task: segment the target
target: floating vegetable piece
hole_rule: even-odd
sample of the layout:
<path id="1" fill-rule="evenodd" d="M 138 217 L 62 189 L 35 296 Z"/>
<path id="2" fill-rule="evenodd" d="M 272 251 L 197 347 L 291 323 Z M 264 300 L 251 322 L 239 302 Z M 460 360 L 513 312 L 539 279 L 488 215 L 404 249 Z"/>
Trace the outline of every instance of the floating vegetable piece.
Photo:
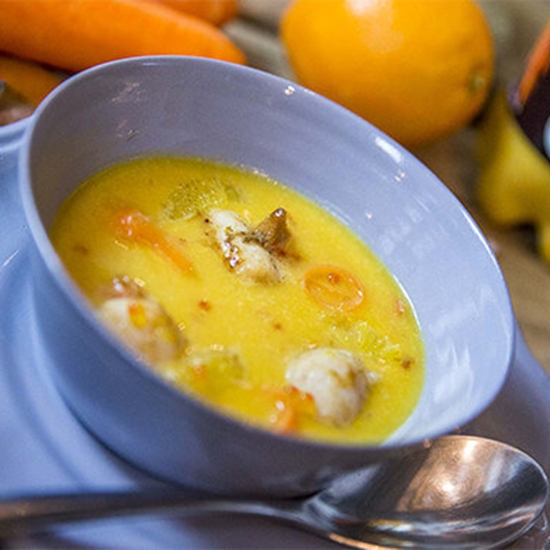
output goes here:
<path id="1" fill-rule="evenodd" d="M 230 200 L 236 200 L 240 197 L 234 187 L 218 178 L 210 178 L 204 179 L 192 178 L 179 184 L 177 188 L 168 197 L 164 205 L 164 213 L 166 217 L 172 220 L 181 219 L 188 219 L 200 213 L 204 213 L 210 208 L 223 206 Z"/>
<path id="2" fill-rule="evenodd" d="M 299 426 L 299 415 L 296 409 L 291 402 L 286 396 L 283 396 L 276 400 L 273 414 L 270 419 L 273 431 L 276 433 L 287 434 L 297 431 Z"/>
<path id="3" fill-rule="evenodd" d="M 236 63 L 245 63 L 244 55 L 230 39 L 212 24 L 155 3 L 141 0 L 110 0 L 106 1 L 88 0 L 0 0 L 0 50 L 71 72 L 79 71 L 108 61 L 142 55 L 189 55 L 213 58 Z"/>
<path id="4" fill-rule="evenodd" d="M 178 244 L 148 217 L 139 211 L 131 209 L 129 210 L 124 210 L 117 215 L 116 222 L 119 236 L 128 241 L 138 244 L 145 244 L 149 246 L 154 250 L 159 252 L 183 272 L 187 274 L 194 269 L 190 261 L 185 255 Z"/>
<path id="5" fill-rule="evenodd" d="M 245 379 L 245 369 L 237 352 L 225 347 L 217 346 L 209 348 L 196 350 L 189 354 L 188 364 L 190 368 L 203 370 L 207 379 L 212 383 L 218 384 L 222 387 L 229 382 L 236 383 L 244 383 Z"/>
<path id="6" fill-rule="evenodd" d="M 352 273 L 340 267 L 327 265 L 322 265 L 311 268 L 304 276 L 304 286 L 308 293 L 322 306 L 334 310 L 350 311 L 360 306 L 364 299 L 364 291 L 361 284 Z"/>
<path id="7" fill-rule="evenodd" d="M 274 400 L 274 411 L 270 418 L 271 427 L 274 432 L 284 434 L 288 434 L 300 431 L 300 420 L 306 416 L 312 417 L 316 417 L 315 405 L 313 397 L 311 394 L 303 392 L 292 386 L 288 386 L 280 390 L 271 391 L 263 390 L 269 394 L 273 394 Z"/>
<path id="8" fill-rule="evenodd" d="M 212 347 L 188 349 L 184 358 L 178 365 L 174 365 L 165 371 L 165 377 L 177 386 L 184 385 L 207 399 L 217 401 L 224 400 L 224 396 L 231 396 L 236 391 L 250 391 L 248 375 L 239 353 L 234 349 L 221 345 L 213 345 Z"/>

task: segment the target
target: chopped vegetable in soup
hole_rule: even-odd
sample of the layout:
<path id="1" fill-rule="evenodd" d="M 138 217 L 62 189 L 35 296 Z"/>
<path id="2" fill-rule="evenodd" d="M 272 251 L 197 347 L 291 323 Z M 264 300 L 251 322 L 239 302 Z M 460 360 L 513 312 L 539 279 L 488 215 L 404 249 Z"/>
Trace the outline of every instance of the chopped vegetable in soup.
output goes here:
<path id="1" fill-rule="evenodd" d="M 353 232 L 320 206 L 291 189 L 255 172 L 199 159 L 168 157 L 152 157 L 129 161 L 103 171 L 85 182 L 61 207 L 51 231 L 52 240 L 66 266 L 101 318 L 137 356 L 177 387 L 243 421 L 294 436 L 347 444 L 382 442 L 406 420 L 418 402 L 424 379 L 424 353 L 420 331 L 411 305 L 390 273 Z"/>

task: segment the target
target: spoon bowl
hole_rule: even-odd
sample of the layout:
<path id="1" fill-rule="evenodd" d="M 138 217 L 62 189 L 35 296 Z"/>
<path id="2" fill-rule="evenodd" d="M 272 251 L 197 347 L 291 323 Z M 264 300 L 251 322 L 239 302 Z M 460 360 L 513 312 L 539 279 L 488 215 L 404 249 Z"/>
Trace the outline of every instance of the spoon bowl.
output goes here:
<path id="1" fill-rule="evenodd" d="M 483 548 L 503 545 L 516 539 L 529 529 L 545 507 L 548 497 L 548 480 L 542 467 L 528 455 L 511 446 L 490 439 L 468 436 L 446 436 L 404 453 L 401 457 L 344 477 L 310 501 L 311 510 L 320 517 L 329 518 L 334 532 L 351 543 L 355 540 L 362 540 L 381 545 L 398 546 L 413 544 L 426 548 L 456 547 L 465 548 Z"/>
<path id="2" fill-rule="evenodd" d="M 274 518 L 346 546 L 361 548 L 367 543 L 394 547 L 451 548 L 472 549 L 499 547 L 514 541 L 530 529 L 545 507 L 549 494 L 547 477 L 541 466 L 527 454 L 506 444 L 481 437 L 450 435 L 402 452 L 400 456 L 342 477 L 314 496 L 303 499 L 257 500 L 229 499 L 182 491 L 70 494 L 32 496 L 0 501 L 0 536 L 39 529 L 58 523 L 117 516 L 159 513 L 183 516 L 219 513 L 258 515 Z"/>

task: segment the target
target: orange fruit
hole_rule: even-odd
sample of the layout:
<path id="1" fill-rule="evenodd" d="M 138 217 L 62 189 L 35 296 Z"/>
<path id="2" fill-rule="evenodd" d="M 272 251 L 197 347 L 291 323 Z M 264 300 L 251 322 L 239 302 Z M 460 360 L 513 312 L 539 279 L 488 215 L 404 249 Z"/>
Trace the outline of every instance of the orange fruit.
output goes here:
<path id="1" fill-rule="evenodd" d="M 494 47 L 490 28 L 484 13 L 475 0 L 293 0 L 281 18 L 281 37 L 297 80 L 303 85 L 341 104 L 369 121 L 404 145 L 410 147 L 424 145 L 449 135 L 466 126 L 484 105 L 493 80 L 494 68 Z"/>

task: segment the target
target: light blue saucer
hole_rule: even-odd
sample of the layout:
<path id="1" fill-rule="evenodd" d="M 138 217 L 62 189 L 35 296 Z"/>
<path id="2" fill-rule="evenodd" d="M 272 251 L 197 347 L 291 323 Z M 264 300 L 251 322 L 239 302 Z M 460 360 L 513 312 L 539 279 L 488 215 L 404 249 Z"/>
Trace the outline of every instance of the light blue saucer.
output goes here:
<path id="1" fill-rule="evenodd" d="M 57 392 L 49 376 L 48 359 L 36 330 L 30 284 L 29 256 L 30 238 L 24 219 L 17 188 L 16 152 L 26 124 L 21 123 L 0 130 L 0 317 L 0 496 L 37 491 L 132 487 L 157 482 L 136 470 L 109 452 L 79 424 Z M 56 548 L 226 548 L 329 549 L 337 546 L 261 519 L 207 517 L 200 520 L 155 519 L 111 520 L 85 526 L 66 527 L 40 537 L 9 541 L 11 547 Z M 521 447 L 550 469 L 550 379 L 529 352 L 518 331 L 515 360 L 507 383 L 494 404 L 467 428 L 469 432 L 501 439 Z M 540 525 L 517 544 L 518 548 L 543 548 L 549 538 L 544 518 Z"/>

